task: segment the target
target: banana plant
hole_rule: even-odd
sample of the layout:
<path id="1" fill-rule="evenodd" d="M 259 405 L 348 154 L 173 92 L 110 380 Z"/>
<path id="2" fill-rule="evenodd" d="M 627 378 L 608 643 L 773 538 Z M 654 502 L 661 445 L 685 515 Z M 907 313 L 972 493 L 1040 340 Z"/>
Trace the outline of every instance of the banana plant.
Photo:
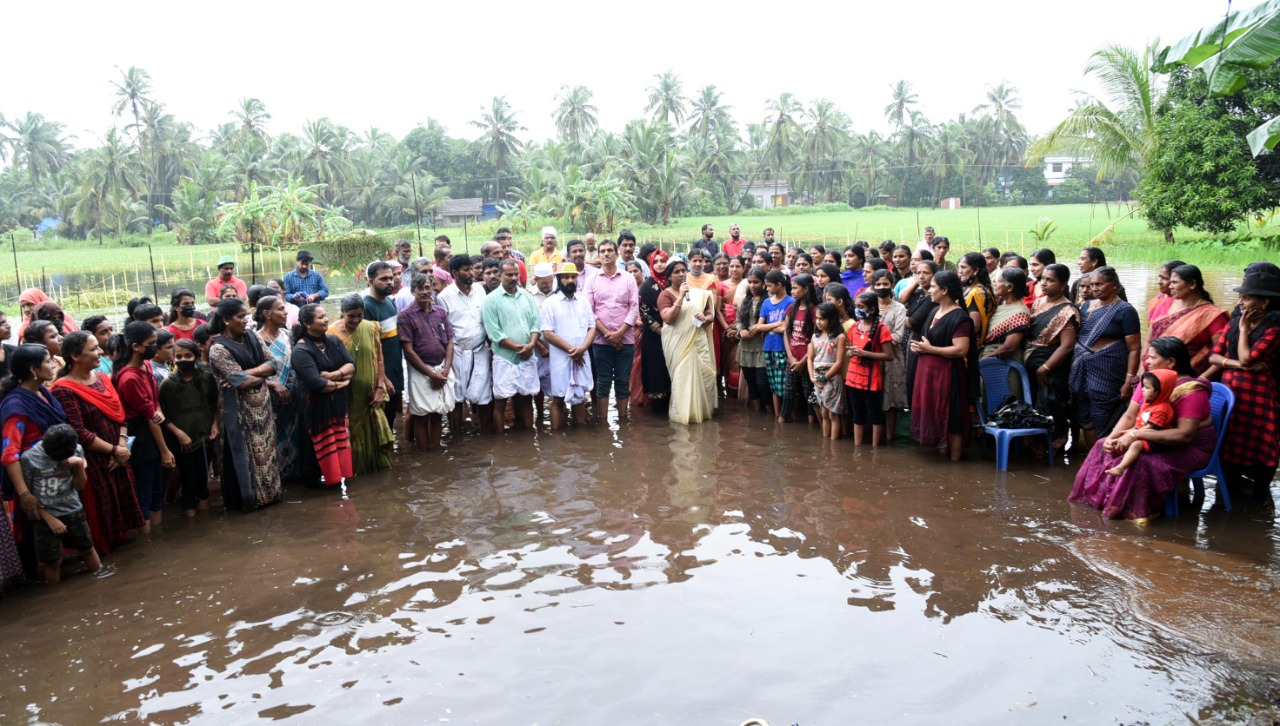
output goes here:
<path id="1" fill-rule="evenodd" d="M 1160 50 L 1156 56 L 1153 70 L 1166 73 L 1180 65 L 1201 69 L 1206 73 L 1211 94 L 1215 96 L 1229 96 L 1241 90 L 1246 84 L 1246 71 L 1250 69 L 1265 69 L 1280 59 L 1280 0 L 1267 0 L 1252 8 L 1230 12 L 1220 21 Z M 1246 138 L 1255 157 L 1276 147 L 1280 140 L 1280 118 L 1273 118 L 1250 132 Z"/>

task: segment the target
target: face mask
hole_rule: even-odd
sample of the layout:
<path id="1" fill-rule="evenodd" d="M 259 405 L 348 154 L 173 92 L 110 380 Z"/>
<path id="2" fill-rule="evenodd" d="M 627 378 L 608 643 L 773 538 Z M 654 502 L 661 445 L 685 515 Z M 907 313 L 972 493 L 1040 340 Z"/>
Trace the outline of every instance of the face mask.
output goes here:
<path id="1" fill-rule="evenodd" d="M 192 304 L 193 305 L 185 305 L 180 308 L 180 312 L 184 317 L 191 318 L 193 317 L 196 311 L 196 307 Z"/>
<path id="2" fill-rule="evenodd" d="M 704 273 L 700 270 L 696 270 L 691 268 L 689 274 L 695 277 L 699 277 Z"/>
<path id="3" fill-rule="evenodd" d="M 867 318 L 869 314 L 867 310 L 863 309 L 855 309 L 854 313 L 856 318 L 860 320 Z"/>
<path id="4" fill-rule="evenodd" d="M 577 289 L 577 282 L 573 283 L 565 283 L 560 286 L 562 291 L 564 295 L 568 297 L 572 297 L 576 293 Z"/>
<path id="5" fill-rule="evenodd" d="M 892 294 L 892 288 L 876 288 L 875 293 L 878 297 L 882 299 L 889 298 Z"/>
<path id="6" fill-rule="evenodd" d="M 179 373 L 187 374 L 195 372 L 197 364 L 195 360 L 184 360 L 175 362 Z"/>
<path id="7" fill-rule="evenodd" d="M 145 347 L 141 354 L 144 360 L 150 360 L 154 358 L 158 351 L 158 344 L 153 344 Z"/>

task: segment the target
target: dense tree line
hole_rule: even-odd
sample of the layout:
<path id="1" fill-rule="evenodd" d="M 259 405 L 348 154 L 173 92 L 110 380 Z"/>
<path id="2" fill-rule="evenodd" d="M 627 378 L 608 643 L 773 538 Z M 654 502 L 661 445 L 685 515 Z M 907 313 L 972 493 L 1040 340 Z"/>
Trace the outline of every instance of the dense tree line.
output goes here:
<path id="1" fill-rule="evenodd" d="M 499 96 L 471 123 L 476 139 L 455 138 L 431 118 L 399 140 L 375 128 L 360 133 L 325 118 L 308 121 L 299 132 L 270 133 L 271 114 L 261 99 L 244 98 L 225 123 L 205 134 L 167 112 L 144 69 L 129 68 L 114 82 L 116 126 L 107 130 L 98 145 L 79 145 L 62 124 L 33 111 L 0 120 L 0 220 L 0 229 L 31 227 L 47 216 L 63 219 L 65 235 L 100 239 L 149 228 L 148 219 L 173 225 L 183 241 L 198 242 L 218 235 L 221 208 L 247 200 L 256 188 L 304 189 L 308 204 L 361 226 L 390 226 L 431 221 L 442 199 L 473 197 L 499 202 L 514 223 L 542 216 L 563 217 L 573 228 L 609 228 L 624 219 L 663 223 L 678 215 L 736 212 L 754 201 L 742 192 L 748 184 L 783 182 L 800 201 L 867 205 L 895 197 L 905 204 L 932 204 L 939 196 L 962 195 L 986 202 L 1010 191 L 1009 181 L 1023 159 L 1028 137 L 1016 114 L 1021 105 L 1016 88 L 1004 83 L 988 88 L 983 102 L 952 120 L 934 124 L 916 109 L 918 98 L 905 80 L 888 89 L 890 102 L 882 111 L 893 131 L 858 133 L 850 116 L 826 99 L 807 104 L 784 92 L 758 112 L 741 113 L 711 84 L 688 95 L 675 72 L 656 75 L 643 116 L 616 132 L 600 128 L 590 89 L 564 86 L 553 102 L 557 138 L 538 141 L 523 138 L 520 114 Z"/>
<path id="2" fill-rule="evenodd" d="M 647 91 L 644 115 L 615 132 L 601 128 L 590 88 L 564 85 L 554 99 L 555 139 L 524 139 L 520 113 L 498 96 L 471 123 L 474 139 L 453 137 L 433 118 L 398 139 L 375 128 L 360 133 L 326 118 L 309 121 L 297 132 L 270 132 L 271 115 L 261 99 L 245 98 L 230 112 L 228 121 L 204 135 L 166 111 L 144 70 L 129 67 L 114 83 L 116 123 L 95 147 L 68 136 L 64 125 L 32 111 L 0 120 L 0 230 L 31 227 L 46 217 L 62 218 L 67 236 L 100 239 L 153 228 L 148 219 L 171 225 L 181 241 L 199 242 L 246 232 L 261 189 L 276 192 L 272 206 L 322 225 L 344 219 L 364 228 L 431 223 L 442 200 L 476 196 L 495 203 L 515 226 L 550 216 L 577 230 L 612 228 L 626 219 L 660 224 L 681 216 L 735 213 L 755 203 L 746 186 L 785 184 L 798 203 L 934 205 L 943 196 L 962 196 L 966 204 L 1040 203 L 1049 192 L 1038 163 L 1050 153 L 1088 158 L 1054 194 L 1056 201 L 1081 202 L 1126 199 L 1137 188 L 1152 227 L 1170 232 L 1178 224 L 1220 233 L 1238 219 L 1274 207 L 1277 186 L 1272 161 L 1239 156 L 1247 123 L 1276 112 L 1274 70 L 1260 71 L 1247 90 L 1230 98 L 1207 100 L 1195 80 L 1202 71 L 1182 71 L 1172 83 L 1151 68 L 1153 51 L 1109 46 L 1093 54 L 1085 71 L 1101 80 L 1103 95 L 1084 97 L 1064 121 L 1043 138 L 1032 139 L 1018 118 L 1019 90 L 1005 82 L 988 88 L 978 105 L 948 121 L 933 123 L 918 110 L 918 96 L 906 80 L 888 87 L 881 114 L 891 131 L 857 131 L 850 115 L 825 98 L 806 103 L 784 92 L 757 111 L 734 108 L 713 84 L 687 94 L 677 73 L 658 74 Z M 1225 167 L 1192 180 L 1186 174 L 1207 164 Z M 241 215 L 232 231 L 225 222 L 228 207 Z M 1211 210 L 1213 196 L 1231 198 Z"/>

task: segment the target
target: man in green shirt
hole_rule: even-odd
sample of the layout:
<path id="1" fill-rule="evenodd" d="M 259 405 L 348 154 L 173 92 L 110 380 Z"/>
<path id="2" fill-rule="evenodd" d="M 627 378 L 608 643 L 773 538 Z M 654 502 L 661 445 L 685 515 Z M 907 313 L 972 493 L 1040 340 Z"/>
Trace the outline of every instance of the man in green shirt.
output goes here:
<path id="1" fill-rule="evenodd" d="M 505 429 L 506 406 L 508 399 L 513 399 L 516 428 L 532 428 L 534 424 L 531 397 L 541 390 L 534 354 L 541 330 L 539 310 L 531 294 L 519 285 L 519 267 L 512 258 L 502 262 L 500 287 L 485 297 L 482 317 L 486 333 L 492 345 L 493 354 L 493 416 L 495 432 L 502 433 Z"/>

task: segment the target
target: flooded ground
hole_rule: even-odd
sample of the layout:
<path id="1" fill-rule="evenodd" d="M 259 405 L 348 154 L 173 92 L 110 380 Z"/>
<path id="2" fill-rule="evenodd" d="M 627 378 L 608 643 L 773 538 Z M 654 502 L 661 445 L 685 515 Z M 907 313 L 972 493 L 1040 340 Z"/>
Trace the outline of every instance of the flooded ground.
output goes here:
<path id="1" fill-rule="evenodd" d="M 736 724 L 753 715 L 775 724 L 1177 722 L 1262 708 L 1280 667 L 1280 538 L 1274 525 L 1232 515 L 1187 516 L 1142 530 L 1065 501 L 1075 468 L 1019 462 L 1004 476 L 987 459 L 950 464 L 906 444 L 880 451 L 821 441 L 802 425 L 782 426 L 731 405 L 716 422 L 684 428 L 644 414 L 620 427 L 463 438 L 443 453 L 398 453 L 394 471 L 353 480 L 348 501 L 334 491 L 289 490 L 283 503 L 250 515 L 209 513 L 189 523 L 171 515 L 162 532 L 113 552 L 104 577 L 73 576 L 56 588 L 35 587 L 0 601 L 8 676 L 0 681 L 0 721 L 72 724 L 96 721 L 221 723 L 300 716 L 311 723 L 620 724 Z"/>

